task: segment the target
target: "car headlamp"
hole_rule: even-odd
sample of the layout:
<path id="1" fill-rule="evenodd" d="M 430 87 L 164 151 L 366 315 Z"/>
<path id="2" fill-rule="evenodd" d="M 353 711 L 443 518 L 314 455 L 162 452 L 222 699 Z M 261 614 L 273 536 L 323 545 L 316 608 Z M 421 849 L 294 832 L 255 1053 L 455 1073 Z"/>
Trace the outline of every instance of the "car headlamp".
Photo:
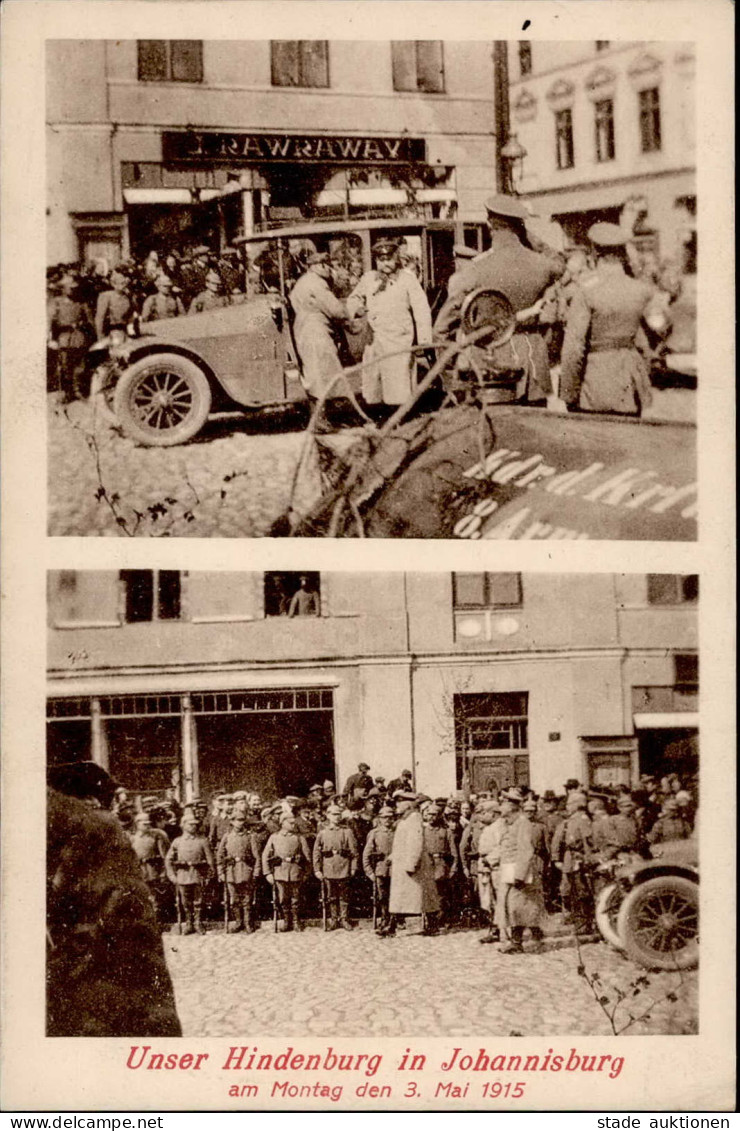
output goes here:
<path id="1" fill-rule="evenodd" d="M 111 348 L 119 348 L 123 346 L 127 339 L 126 331 L 122 328 L 115 328 L 110 331 L 109 340 Z"/>

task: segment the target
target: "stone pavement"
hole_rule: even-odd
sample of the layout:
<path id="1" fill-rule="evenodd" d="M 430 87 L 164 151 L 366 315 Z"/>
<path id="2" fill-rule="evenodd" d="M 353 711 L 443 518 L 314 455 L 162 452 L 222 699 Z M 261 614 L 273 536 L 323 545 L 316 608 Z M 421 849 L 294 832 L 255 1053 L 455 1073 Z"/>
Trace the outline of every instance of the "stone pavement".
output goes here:
<path id="1" fill-rule="evenodd" d="M 548 940 L 546 953 L 505 956 L 494 946 L 479 946 L 480 930 L 456 931 L 432 937 L 420 936 L 414 920 L 393 939 L 377 939 L 369 923 L 362 922 L 354 932 L 325 933 L 317 926 L 298 933 L 275 935 L 267 922 L 254 935 L 225 935 L 215 927 L 203 936 L 164 935 L 164 945 L 185 1036 L 281 1036 L 290 1037 L 559 1035 L 609 1035 L 610 1025 L 578 971 L 578 951 Z M 603 993 L 613 998 L 616 987 L 626 990 L 636 976 L 647 975 L 650 987 L 632 1000 L 635 1013 L 645 1013 L 652 1000 L 676 989 L 677 1002 L 662 1000 L 650 1012 L 650 1019 L 630 1027 L 628 1035 L 694 1033 L 698 1023 L 698 972 L 652 974 L 637 967 L 604 942 L 583 945 L 581 951 L 587 970 L 601 974 Z M 616 1018 L 618 1025 L 628 1022 L 627 1012 L 621 1009 Z"/>
<path id="2" fill-rule="evenodd" d="M 289 503 L 295 469 L 303 447 L 303 423 L 299 412 L 291 409 L 211 420 L 192 443 L 171 448 L 142 448 L 95 416 L 88 404 L 78 402 L 61 409 L 54 393 L 48 398 L 49 484 L 49 534 L 55 536 L 95 535 L 99 536 L 238 537 L 264 537 Z M 657 390 L 651 415 L 674 419 L 693 419 L 695 393 L 685 390 Z M 355 431 L 346 426 L 330 442 L 339 448 L 350 443 Z"/>

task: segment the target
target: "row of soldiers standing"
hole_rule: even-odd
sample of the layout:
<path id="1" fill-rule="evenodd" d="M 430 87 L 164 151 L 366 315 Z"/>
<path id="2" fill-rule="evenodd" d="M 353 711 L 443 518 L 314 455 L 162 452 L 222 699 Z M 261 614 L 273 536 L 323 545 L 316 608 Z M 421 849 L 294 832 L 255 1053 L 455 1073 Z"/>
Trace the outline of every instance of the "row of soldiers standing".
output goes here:
<path id="1" fill-rule="evenodd" d="M 257 811 L 254 796 L 238 792 L 207 820 L 207 809 L 197 803 L 183 812 L 180 834 L 171 841 L 146 812 L 138 814 L 129 836 L 163 921 L 170 917 L 173 891 L 177 918 L 184 933 L 204 930 L 204 913 L 213 910 L 208 888 L 216 879 L 221 886 L 225 924 L 230 931 L 252 932 L 271 911 L 277 930 L 302 930 L 306 908 L 321 908 L 325 929 L 352 929 L 352 919 L 372 912 L 376 929 L 382 937 L 393 935 L 407 915 L 421 915 L 425 934 L 456 923 L 489 923 L 485 941 L 502 941 L 515 951 L 521 948 L 523 929 L 530 928 L 535 949 L 540 946 L 547 913 L 566 909 L 577 931 L 593 930 L 594 899 L 599 885 L 599 868 L 619 851 L 646 854 L 648 842 L 689 834 L 685 820 L 667 811 L 647 830 L 631 794 L 620 794 L 617 813 L 607 813 L 602 800 L 571 788 L 564 807 L 550 790 L 540 800 L 532 793 L 509 789 L 498 798 L 481 798 L 468 818 L 465 801 L 427 798 L 402 788 L 378 809 L 375 798 L 366 798 L 362 807 L 347 809 L 315 785 L 308 800 L 289 798 Z M 418 824 L 422 842 L 410 872 L 395 836 L 400 826 L 407 832 Z M 397 899 L 391 899 L 394 874 Z"/>

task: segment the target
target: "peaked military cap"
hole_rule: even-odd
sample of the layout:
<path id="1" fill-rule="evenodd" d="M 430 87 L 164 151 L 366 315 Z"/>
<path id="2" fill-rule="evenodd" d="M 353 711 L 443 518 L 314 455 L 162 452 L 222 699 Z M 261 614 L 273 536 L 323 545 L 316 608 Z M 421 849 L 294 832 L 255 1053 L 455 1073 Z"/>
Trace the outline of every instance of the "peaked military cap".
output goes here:
<path id="1" fill-rule="evenodd" d="M 529 214 L 523 204 L 515 197 L 504 194 L 496 194 L 485 200 L 485 206 L 486 210 L 489 215 L 495 215 L 511 219 L 524 220 L 528 218 Z"/>
<path id="2" fill-rule="evenodd" d="M 623 247 L 627 241 L 627 236 L 624 230 L 614 223 L 600 222 L 591 226 L 587 234 L 591 243 L 598 247 L 608 248 L 611 247 Z"/>

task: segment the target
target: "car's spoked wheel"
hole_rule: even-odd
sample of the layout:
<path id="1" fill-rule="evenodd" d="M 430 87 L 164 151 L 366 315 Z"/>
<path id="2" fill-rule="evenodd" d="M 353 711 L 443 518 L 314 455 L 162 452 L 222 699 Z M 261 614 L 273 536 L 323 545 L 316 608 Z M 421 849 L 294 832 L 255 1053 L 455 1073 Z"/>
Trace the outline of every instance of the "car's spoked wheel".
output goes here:
<path id="1" fill-rule="evenodd" d="M 142 425 L 148 428 L 160 430 L 169 430 L 178 426 L 192 413 L 194 406 L 194 394 L 188 383 L 177 374 L 164 370 L 147 375 L 139 384 L 132 399 L 132 407 Z"/>
<path id="2" fill-rule="evenodd" d="M 191 361 L 178 355 L 156 355 L 143 358 L 129 368 L 119 382 L 115 396 L 116 411 L 121 424 L 128 435 L 142 443 L 153 446 L 169 446 L 187 441 L 200 430 L 210 411 L 211 393 L 208 381 L 201 369 Z"/>
<path id="3" fill-rule="evenodd" d="M 630 893 L 624 902 L 618 916 L 618 932 L 629 956 L 647 966 L 662 969 L 688 968 L 698 962 L 698 888 L 691 880 L 677 877 L 656 877 L 640 885 Z"/>

